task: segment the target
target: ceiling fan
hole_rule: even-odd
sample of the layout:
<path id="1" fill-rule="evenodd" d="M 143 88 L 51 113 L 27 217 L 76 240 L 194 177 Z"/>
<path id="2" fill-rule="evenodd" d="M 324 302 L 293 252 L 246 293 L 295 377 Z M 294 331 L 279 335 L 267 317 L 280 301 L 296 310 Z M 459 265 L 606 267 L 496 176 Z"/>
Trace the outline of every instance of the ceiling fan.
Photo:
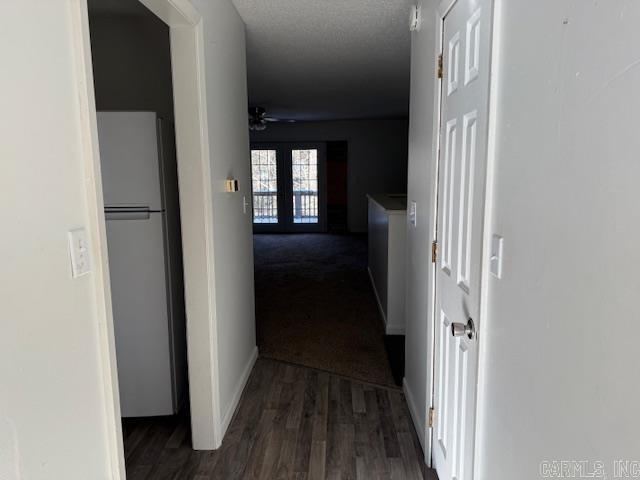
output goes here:
<path id="1" fill-rule="evenodd" d="M 293 123 L 296 121 L 292 119 L 284 119 L 267 116 L 265 108 L 258 106 L 254 107 L 249 107 L 249 130 L 260 131 L 265 130 L 268 122 L 280 122 Z"/>

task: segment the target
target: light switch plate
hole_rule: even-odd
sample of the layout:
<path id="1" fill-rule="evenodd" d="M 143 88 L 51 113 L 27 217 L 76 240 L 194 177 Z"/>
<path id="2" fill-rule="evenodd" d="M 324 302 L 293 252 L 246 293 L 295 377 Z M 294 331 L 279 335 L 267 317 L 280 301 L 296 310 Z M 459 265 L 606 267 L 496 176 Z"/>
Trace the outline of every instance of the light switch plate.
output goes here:
<path id="1" fill-rule="evenodd" d="M 84 228 L 80 228 L 68 231 L 68 237 L 72 271 L 72 277 L 76 278 L 86 274 L 91 271 L 88 237 Z"/>
<path id="2" fill-rule="evenodd" d="M 229 193 L 238 192 L 239 188 L 239 185 L 238 180 L 234 179 L 227 179 L 225 183 L 225 191 Z"/>
<path id="3" fill-rule="evenodd" d="M 492 237 L 491 249 L 490 258 L 490 273 L 500 280 L 502 277 L 503 249 L 504 239 L 500 236 L 495 233 Z"/>
<path id="4" fill-rule="evenodd" d="M 414 228 L 417 224 L 417 204 L 415 201 L 411 201 L 409 211 L 409 222 Z"/>

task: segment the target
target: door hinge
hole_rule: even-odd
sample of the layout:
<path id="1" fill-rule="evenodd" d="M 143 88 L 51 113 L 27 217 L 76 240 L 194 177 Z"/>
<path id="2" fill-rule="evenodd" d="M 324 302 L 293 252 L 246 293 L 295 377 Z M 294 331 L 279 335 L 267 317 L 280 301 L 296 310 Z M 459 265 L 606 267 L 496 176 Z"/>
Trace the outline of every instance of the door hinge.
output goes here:
<path id="1" fill-rule="evenodd" d="M 438 245 L 436 241 L 433 241 L 432 244 L 432 263 L 436 263 L 437 259 L 437 253 Z"/>
<path id="2" fill-rule="evenodd" d="M 432 406 L 429 410 L 428 419 L 428 427 L 430 428 L 434 426 L 435 416 L 435 411 L 433 407 Z"/>
<path id="3" fill-rule="evenodd" d="M 444 72 L 443 69 L 443 56 L 441 53 L 438 57 L 437 64 L 437 78 L 442 80 Z"/>

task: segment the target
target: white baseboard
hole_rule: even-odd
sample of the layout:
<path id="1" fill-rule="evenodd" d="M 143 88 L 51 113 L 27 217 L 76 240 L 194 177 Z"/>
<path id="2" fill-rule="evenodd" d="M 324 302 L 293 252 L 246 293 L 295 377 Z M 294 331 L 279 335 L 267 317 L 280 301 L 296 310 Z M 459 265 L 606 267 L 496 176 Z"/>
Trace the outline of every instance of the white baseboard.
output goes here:
<path id="1" fill-rule="evenodd" d="M 367 270 L 369 277 L 374 293 L 380 313 L 382 318 L 383 324 L 385 327 L 385 332 L 386 330 L 386 325 L 387 321 L 386 319 L 386 315 L 379 297 L 375 284 L 371 271 L 369 267 L 367 267 Z"/>
<path id="2" fill-rule="evenodd" d="M 374 293 L 379 311 L 381 315 L 386 335 L 405 335 L 405 327 L 401 326 L 389 325 L 387 321 L 387 317 L 382 306 L 373 278 L 371 271 L 369 267 L 367 267 L 367 270 L 369 277 Z"/>
<path id="3" fill-rule="evenodd" d="M 422 447 L 423 453 L 426 453 L 425 448 L 426 418 L 422 419 L 418 413 L 415 402 L 413 394 L 405 378 L 403 380 L 403 389 L 413 423 L 421 445 Z"/>
<path id="4" fill-rule="evenodd" d="M 227 410 L 222 418 L 221 427 L 221 438 L 223 439 L 230 424 L 234 414 L 237 408 L 243 391 L 253 368 L 258 357 L 258 347 L 256 346 L 251 354 L 242 374 Z"/>
<path id="5" fill-rule="evenodd" d="M 385 327 L 385 331 L 387 335 L 405 335 L 405 329 L 406 328 L 398 326 L 388 325 Z"/>

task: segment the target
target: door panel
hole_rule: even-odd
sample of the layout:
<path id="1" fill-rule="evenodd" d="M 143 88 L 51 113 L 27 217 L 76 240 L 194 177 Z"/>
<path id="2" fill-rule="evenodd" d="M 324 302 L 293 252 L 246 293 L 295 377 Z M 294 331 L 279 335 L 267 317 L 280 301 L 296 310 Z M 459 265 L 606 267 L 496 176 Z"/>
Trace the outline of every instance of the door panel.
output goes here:
<path id="1" fill-rule="evenodd" d="M 463 328 L 471 318 L 476 330 L 480 327 L 480 287 L 486 160 L 490 53 L 490 24 L 491 0 L 458 0 L 445 16 L 443 35 L 443 63 L 444 67 L 440 141 L 442 145 L 438 183 L 438 198 L 437 231 L 440 253 L 435 273 L 436 283 L 436 328 L 434 402 L 435 415 L 433 453 L 433 463 L 441 480 L 469 480 L 473 478 L 473 467 L 478 348 L 475 335 L 469 338 Z M 452 326 L 458 327 L 456 337 L 452 331 Z"/>
<path id="2" fill-rule="evenodd" d="M 312 143 L 276 143 L 264 144 L 252 144 L 251 156 L 253 199 L 253 213 L 254 232 L 299 232 L 322 231 L 326 230 L 326 168 L 324 144 Z"/>
<path id="3" fill-rule="evenodd" d="M 278 151 L 275 149 L 252 149 L 251 154 L 253 209 L 253 220 L 254 224 L 276 224 L 279 222 L 278 199 L 278 167 L 277 163 Z"/>
<path id="4" fill-rule="evenodd" d="M 451 243 L 452 243 L 454 205 L 455 197 L 455 163 L 457 143 L 457 120 L 454 118 L 449 120 L 446 124 L 444 166 L 444 182 L 442 186 L 441 195 L 443 199 L 443 208 L 442 213 L 443 217 L 442 226 L 442 237 L 441 244 L 442 250 L 441 265 L 442 271 L 448 275 L 451 273 L 452 257 Z"/>
<path id="5" fill-rule="evenodd" d="M 326 163 L 325 158 L 326 152 L 325 145 L 321 143 L 291 143 L 284 145 L 287 176 L 285 195 L 287 204 L 286 217 L 286 230 L 292 232 L 316 232 L 325 231 L 326 227 Z"/>
<path id="6" fill-rule="evenodd" d="M 316 224 L 319 222 L 318 195 L 318 149 L 291 149 L 292 189 L 292 197 L 293 223 L 299 223 Z"/>

